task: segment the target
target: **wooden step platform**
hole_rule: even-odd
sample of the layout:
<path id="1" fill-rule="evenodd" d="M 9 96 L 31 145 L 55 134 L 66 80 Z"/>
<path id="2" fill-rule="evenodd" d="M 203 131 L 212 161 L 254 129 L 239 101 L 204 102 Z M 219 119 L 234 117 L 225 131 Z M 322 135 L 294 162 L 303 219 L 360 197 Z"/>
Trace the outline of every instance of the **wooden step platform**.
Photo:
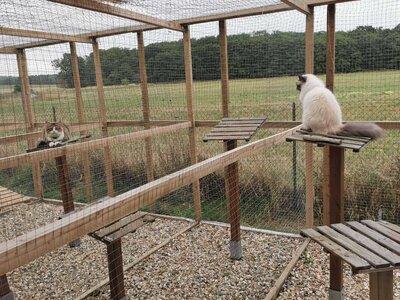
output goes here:
<path id="1" fill-rule="evenodd" d="M 224 118 L 205 136 L 203 140 L 204 142 L 211 141 L 243 140 L 249 141 L 251 138 L 261 126 L 265 122 L 266 118 L 262 117 L 258 118 Z"/>
<path id="2" fill-rule="evenodd" d="M 350 265 L 354 274 L 376 272 L 400 268 L 400 227 L 385 221 L 380 221 L 364 220 L 360 222 L 348 222 L 345 224 L 332 224 L 329 226 L 320 226 L 315 229 L 303 229 L 301 232 L 302 235 L 309 237 L 324 247 L 328 251 L 337 255 Z"/>
<path id="3" fill-rule="evenodd" d="M 383 221 L 364 220 L 360 222 L 348 222 L 344 224 L 339 223 L 328 226 L 320 226 L 315 229 L 302 229 L 301 234 L 310 238 L 318 243 L 333 255 L 338 257 L 349 264 L 351 266 L 353 274 L 369 273 L 370 281 L 370 300 L 393 300 L 393 270 L 400 268 L 400 226 Z"/>
<path id="4" fill-rule="evenodd" d="M 368 137 L 351 137 L 335 135 L 325 134 L 327 135 L 314 133 L 302 129 L 297 131 L 293 136 L 287 138 L 286 141 L 292 141 L 310 142 L 316 144 L 320 147 L 327 145 L 335 147 L 343 148 L 352 150 L 354 152 L 358 152 L 362 149 L 372 141 L 372 139 Z"/>

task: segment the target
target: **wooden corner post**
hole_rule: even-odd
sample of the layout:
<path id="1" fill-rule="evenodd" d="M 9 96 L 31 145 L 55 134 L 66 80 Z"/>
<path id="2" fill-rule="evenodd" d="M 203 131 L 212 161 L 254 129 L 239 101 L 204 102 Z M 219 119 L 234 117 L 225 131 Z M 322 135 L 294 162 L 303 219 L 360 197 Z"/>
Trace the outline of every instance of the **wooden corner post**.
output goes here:
<path id="1" fill-rule="evenodd" d="M 31 95 L 31 90 L 29 80 L 28 72 L 26 55 L 24 49 L 18 49 L 17 54 L 17 59 L 19 75 L 21 83 L 21 94 L 25 120 L 26 126 L 26 132 L 33 132 L 35 128 L 34 125 L 34 115 L 32 106 Z M 34 187 L 34 191 L 37 198 L 43 198 L 43 189 L 41 172 L 39 160 L 32 162 L 32 172 Z M 28 147 L 32 148 L 36 147 L 36 141 L 31 138 L 28 141 Z"/>
<path id="2" fill-rule="evenodd" d="M 73 76 L 75 93 L 76 95 L 76 105 L 78 121 L 80 125 L 85 122 L 85 118 L 83 101 L 80 80 L 78 60 L 76 46 L 75 42 L 70 42 L 71 61 Z M 93 192 L 92 179 L 90 165 L 90 158 L 89 151 L 82 151 L 82 158 L 84 171 L 85 189 L 86 196 L 89 203 L 93 201 Z M 87 135 L 86 129 L 80 132 L 81 135 Z"/>
<path id="3" fill-rule="evenodd" d="M 324 177 L 323 196 L 324 224 L 328 225 L 335 223 L 340 223 L 344 221 L 344 148 L 329 146 L 324 146 Z M 329 4 L 327 10 L 327 29 L 326 74 L 326 87 L 332 91 L 334 88 L 335 62 L 335 4 Z M 329 299 L 333 300 L 344 299 L 343 290 L 343 261 L 337 256 L 331 253 L 330 258 L 330 282 Z"/>
<path id="4" fill-rule="evenodd" d="M 194 110 L 193 91 L 193 83 L 192 60 L 191 48 L 190 31 L 188 25 L 184 26 L 183 39 L 184 53 L 185 73 L 186 89 L 187 109 L 188 119 L 191 123 L 191 127 L 189 129 L 190 155 L 192 164 L 197 163 L 196 139 Z M 201 209 L 200 188 L 200 184 L 198 179 L 192 183 L 193 196 L 195 211 L 195 217 L 196 221 L 201 221 Z"/>
<path id="5" fill-rule="evenodd" d="M 309 228 L 313 227 L 314 223 L 313 224 L 314 214 L 313 210 L 314 198 L 314 191 L 313 168 L 313 143 L 305 143 L 305 166 L 306 188 L 306 227 Z M 306 20 L 305 61 L 305 69 L 306 73 L 314 73 L 314 7 L 309 7 L 310 14 L 306 14 Z"/>
<path id="6" fill-rule="evenodd" d="M 8 280 L 6 275 L 0 275 L 0 300 L 13 300 L 15 299 L 14 294 L 11 290 L 9 286 Z"/>
<path id="7" fill-rule="evenodd" d="M 144 44 L 143 31 L 138 31 L 137 33 L 138 53 L 139 67 L 140 81 L 142 97 L 142 105 L 143 113 L 144 129 L 150 129 L 150 110 L 148 89 L 147 74 L 146 70 L 145 53 L 145 48 Z M 154 167 L 152 147 L 152 138 L 148 136 L 145 140 L 146 166 L 147 177 L 147 181 L 150 182 L 154 180 Z M 153 213 L 156 210 L 154 202 L 150 205 L 150 209 Z"/>
<path id="8" fill-rule="evenodd" d="M 103 138 L 108 136 L 107 120 L 105 99 L 103 82 L 101 66 L 99 46 L 97 40 L 93 38 L 93 56 L 95 69 L 96 81 L 98 96 L 99 106 L 100 120 L 102 124 L 102 136 Z M 105 168 L 107 189 L 107 193 L 110 197 L 114 196 L 114 191 L 112 169 L 112 160 L 111 151 L 109 146 L 104 146 L 104 164 Z"/>

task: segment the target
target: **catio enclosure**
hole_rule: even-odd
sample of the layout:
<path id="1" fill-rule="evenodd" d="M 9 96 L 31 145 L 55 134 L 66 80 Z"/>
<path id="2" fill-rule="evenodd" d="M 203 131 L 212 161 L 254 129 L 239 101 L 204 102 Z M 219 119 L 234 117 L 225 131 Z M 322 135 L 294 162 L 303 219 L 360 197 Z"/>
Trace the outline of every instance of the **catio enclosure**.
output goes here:
<path id="1" fill-rule="evenodd" d="M 151 298 L 260 299 L 266 297 L 302 242 L 298 235 L 300 229 L 323 223 L 323 150 L 310 144 L 284 142 L 300 127 L 302 111 L 295 85 L 299 73 L 316 73 L 334 91 L 342 108 L 344 121 L 374 121 L 386 130 L 384 138 L 370 144 L 360 154 L 346 151 L 344 181 L 344 220 L 381 219 L 400 224 L 400 3 L 395 0 L 372 1 L 292 0 L 199 1 L 63 0 L 0 0 L 0 297 L 12 293 L 19 299 L 83 299 L 88 297 L 109 298 L 106 245 L 87 235 L 138 211 L 150 213 L 156 220 L 126 234 L 122 240 L 126 293 L 133 299 Z M 229 143 L 203 140 L 222 118 L 244 119 L 267 118 L 249 142 L 239 141 L 236 150 L 226 151 Z M 63 146 L 34 151 L 46 123 L 55 119 L 67 124 L 73 138 L 91 136 Z M 314 268 L 305 273 L 302 284 L 291 279 L 280 299 L 303 297 L 318 299 L 327 295 L 326 280 L 319 282 L 313 278 Z M 230 237 L 229 225 L 246 227 L 242 232 L 243 259 L 231 265 L 229 257 Z M 346 287 L 350 299 L 359 299 L 365 291 L 356 280 Z M 110 297 L 118 300 L 121 289 L 121 277 Z M 121 275 L 121 261 L 113 265 Z M 195 263 L 195 271 L 190 271 L 190 263 Z M 235 199 L 234 205 L 226 199 Z"/>

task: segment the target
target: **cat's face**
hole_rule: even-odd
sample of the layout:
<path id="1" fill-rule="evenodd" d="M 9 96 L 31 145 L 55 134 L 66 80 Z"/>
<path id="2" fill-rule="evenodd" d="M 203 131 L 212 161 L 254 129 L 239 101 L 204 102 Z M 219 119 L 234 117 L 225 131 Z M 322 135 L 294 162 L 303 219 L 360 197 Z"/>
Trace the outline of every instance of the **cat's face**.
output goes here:
<path id="1" fill-rule="evenodd" d="M 306 83 L 307 79 L 308 78 L 304 75 L 300 75 L 299 74 L 298 79 L 296 82 L 296 87 L 298 91 L 301 91 L 302 86 Z"/>
<path id="2" fill-rule="evenodd" d="M 45 139 L 48 141 L 56 141 L 61 140 L 63 139 L 65 134 L 64 132 L 64 128 L 61 123 L 57 122 L 53 123 L 46 123 L 44 130 Z"/>

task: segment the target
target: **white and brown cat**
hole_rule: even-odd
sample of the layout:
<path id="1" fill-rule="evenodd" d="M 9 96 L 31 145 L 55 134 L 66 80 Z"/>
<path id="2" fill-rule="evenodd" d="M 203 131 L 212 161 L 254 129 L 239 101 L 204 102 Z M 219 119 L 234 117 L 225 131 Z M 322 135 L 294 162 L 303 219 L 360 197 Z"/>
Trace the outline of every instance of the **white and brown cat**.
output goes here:
<path id="1" fill-rule="evenodd" d="M 43 141 L 50 147 L 55 147 L 60 145 L 64 142 L 68 141 L 70 138 L 70 132 L 68 126 L 64 123 L 60 121 L 56 122 L 46 122 L 44 127 L 43 130 Z"/>
<path id="2" fill-rule="evenodd" d="M 305 75 L 300 75 L 296 84 L 298 90 L 300 91 L 299 98 L 303 108 L 302 122 L 305 129 L 321 134 L 332 134 L 348 136 L 356 136 L 369 137 L 373 139 L 377 139 L 383 136 L 383 129 L 374 123 L 363 122 L 357 123 L 350 123 L 342 124 L 342 114 L 340 106 L 335 96 L 330 90 L 326 88 L 323 82 L 313 74 L 303 74 Z"/>

